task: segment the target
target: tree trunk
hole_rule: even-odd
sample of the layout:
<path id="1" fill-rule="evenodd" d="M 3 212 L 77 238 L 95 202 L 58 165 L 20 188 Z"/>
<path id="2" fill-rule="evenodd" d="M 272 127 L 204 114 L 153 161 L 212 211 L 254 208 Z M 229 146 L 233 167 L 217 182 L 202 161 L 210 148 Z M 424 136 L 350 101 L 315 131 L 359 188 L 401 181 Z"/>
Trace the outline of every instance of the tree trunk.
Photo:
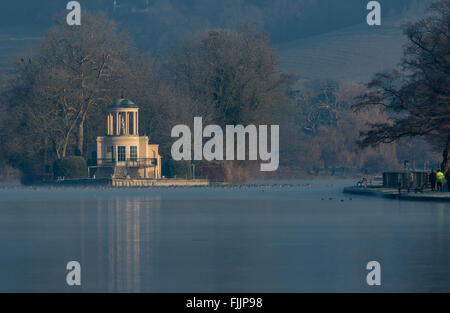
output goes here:
<path id="1" fill-rule="evenodd" d="M 444 152 L 443 153 L 443 162 L 441 167 L 445 174 L 450 168 L 450 132 L 449 134 Z"/>
<path id="2" fill-rule="evenodd" d="M 69 136 L 66 136 L 65 141 L 64 139 L 63 149 L 61 155 L 58 155 L 58 158 L 65 158 L 67 153 L 67 148 L 69 140 Z"/>
<path id="3" fill-rule="evenodd" d="M 80 156 L 83 156 L 84 150 L 84 124 L 86 117 L 86 113 L 84 113 L 78 126 L 78 136 L 77 147 Z"/>

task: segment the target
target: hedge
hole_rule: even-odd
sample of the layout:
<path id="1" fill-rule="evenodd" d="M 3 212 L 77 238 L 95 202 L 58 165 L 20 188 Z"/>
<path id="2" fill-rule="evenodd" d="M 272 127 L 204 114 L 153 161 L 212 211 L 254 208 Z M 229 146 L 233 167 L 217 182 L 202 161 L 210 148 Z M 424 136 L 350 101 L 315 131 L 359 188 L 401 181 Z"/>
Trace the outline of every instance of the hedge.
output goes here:
<path id="1" fill-rule="evenodd" d="M 87 178 L 87 165 L 85 159 L 81 157 L 77 156 L 70 156 L 62 159 L 58 159 L 54 162 L 53 166 L 53 170 L 54 178 L 62 178 L 66 179 L 81 178 Z"/>
<path id="2" fill-rule="evenodd" d="M 181 178 L 192 179 L 192 166 L 190 161 L 183 160 L 177 161 L 170 159 L 164 162 L 163 168 L 163 172 L 164 176 L 171 178 Z"/>

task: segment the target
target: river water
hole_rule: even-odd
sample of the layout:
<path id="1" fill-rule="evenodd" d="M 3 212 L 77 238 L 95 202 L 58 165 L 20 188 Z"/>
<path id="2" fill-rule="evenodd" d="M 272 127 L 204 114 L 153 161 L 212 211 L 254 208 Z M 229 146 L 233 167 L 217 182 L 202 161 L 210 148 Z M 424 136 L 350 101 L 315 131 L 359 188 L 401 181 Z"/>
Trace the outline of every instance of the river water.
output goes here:
<path id="1" fill-rule="evenodd" d="M 342 187 L 354 184 L 351 180 L 304 180 L 287 182 L 293 186 L 166 188 L 148 189 L 0 187 L 0 292 L 75 292 L 79 291 L 124 292 L 410 292 L 450 291 L 450 204 L 442 203 L 400 201 L 342 194 Z M 81 264 L 81 286 L 68 286 L 66 282 L 67 263 L 74 260 Z M 381 286 L 368 286 L 366 265 L 371 260 L 381 264 Z"/>

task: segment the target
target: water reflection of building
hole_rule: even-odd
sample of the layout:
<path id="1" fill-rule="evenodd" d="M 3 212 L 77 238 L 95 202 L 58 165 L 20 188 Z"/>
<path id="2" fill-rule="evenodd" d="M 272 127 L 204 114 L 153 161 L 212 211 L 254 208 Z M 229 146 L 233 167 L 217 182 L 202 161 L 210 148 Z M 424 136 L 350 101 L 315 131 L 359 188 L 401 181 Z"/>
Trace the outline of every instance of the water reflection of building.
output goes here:
<path id="1" fill-rule="evenodd" d="M 105 289 L 114 292 L 138 292 L 144 289 L 148 289 L 152 282 L 151 277 L 158 269 L 159 231 L 160 206 L 158 199 L 147 197 L 103 200 L 99 201 L 98 224 L 98 238 L 97 265 L 101 270 L 101 279 L 106 285 Z"/>
<path id="2" fill-rule="evenodd" d="M 155 144 L 149 144 L 149 140 L 148 136 L 139 136 L 139 108 L 132 101 L 125 99 L 118 99 L 108 107 L 107 114 L 107 136 L 97 137 L 97 165 L 90 168 L 90 176 L 95 175 L 96 178 L 109 178 L 113 176 L 117 178 L 161 178 L 161 157 L 159 154 L 159 145 Z"/>

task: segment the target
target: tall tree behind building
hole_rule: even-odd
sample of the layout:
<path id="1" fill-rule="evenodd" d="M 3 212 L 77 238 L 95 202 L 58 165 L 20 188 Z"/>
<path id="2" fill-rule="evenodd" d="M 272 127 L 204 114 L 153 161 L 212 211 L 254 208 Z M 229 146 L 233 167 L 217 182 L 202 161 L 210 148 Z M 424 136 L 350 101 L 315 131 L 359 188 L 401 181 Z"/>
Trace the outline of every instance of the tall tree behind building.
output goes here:
<path id="1" fill-rule="evenodd" d="M 201 32 L 175 49 L 170 55 L 167 62 L 167 77 L 176 89 L 182 90 L 184 94 L 192 100 L 194 106 L 192 112 L 201 116 L 208 122 L 214 122 L 220 125 L 246 123 L 254 123 L 258 124 L 274 122 L 280 122 L 280 118 L 286 114 L 290 106 L 286 93 L 287 87 L 292 80 L 290 76 L 285 74 L 277 69 L 276 53 L 270 45 L 268 37 L 264 34 L 246 28 L 241 31 L 225 30 L 209 30 Z"/>
<path id="2" fill-rule="evenodd" d="M 206 30 L 186 40 L 171 52 L 165 65 L 164 76 L 174 90 L 179 90 L 188 101 L 189 108 L 186 120 L 181 122 L 191 125 L 195 116 L 201 116 L 205 124 L 229 125 L 268 124 L 280 124 L 282 133 L 292 110 L 291 103 L 286 94 L 287 88 L 293 78 L 277 69 L 276 55 L 267 36 L 249 28 L 245 28 L 239 31 L 216 29 Z M 251 167 L 240 164 L 240 171 L 247 171 Z M 223 162 L 223 166 L 234 166 L 238 163 Z M 283 149 L 283 140 L 280 144 L 280 149 Z M 238 171 L 227 171 L 235 173 Z"/>

